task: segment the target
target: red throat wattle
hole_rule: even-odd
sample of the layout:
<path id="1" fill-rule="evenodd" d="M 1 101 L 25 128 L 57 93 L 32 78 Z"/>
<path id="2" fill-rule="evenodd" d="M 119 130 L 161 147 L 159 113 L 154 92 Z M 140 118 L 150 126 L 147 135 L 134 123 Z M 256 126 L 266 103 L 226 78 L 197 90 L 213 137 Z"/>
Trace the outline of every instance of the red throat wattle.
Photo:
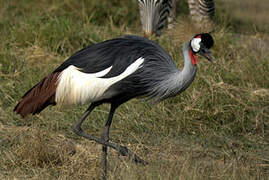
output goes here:
<path id="1" fill-rule="evenodd" d="M 190 57 L 193 65 L 196 65 L 197 64 L 197 60 L 198 56 L 195 56 L 192 50 L 190 48 L 189 53 Z"/>

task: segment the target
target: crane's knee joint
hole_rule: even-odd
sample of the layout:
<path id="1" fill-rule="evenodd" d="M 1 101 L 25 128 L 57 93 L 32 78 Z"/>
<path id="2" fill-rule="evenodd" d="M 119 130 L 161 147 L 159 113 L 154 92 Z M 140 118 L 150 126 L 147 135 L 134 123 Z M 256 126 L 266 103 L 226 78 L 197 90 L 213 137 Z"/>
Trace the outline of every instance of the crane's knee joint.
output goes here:
<path id="1" fill-rule="evenodd" d="M 77 133 L 75 134 L 80 135 L 83 131 L 81 128 L 81 127 L 74 126 L 72 129 L 74 133 Z"/>

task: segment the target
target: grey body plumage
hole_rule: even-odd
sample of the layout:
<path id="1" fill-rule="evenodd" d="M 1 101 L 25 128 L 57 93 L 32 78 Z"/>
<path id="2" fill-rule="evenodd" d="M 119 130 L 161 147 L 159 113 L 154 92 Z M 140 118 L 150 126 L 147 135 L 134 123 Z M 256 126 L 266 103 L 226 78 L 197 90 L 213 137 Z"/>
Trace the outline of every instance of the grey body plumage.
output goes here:
<path id="1" fill-rule="evenodd" d="M 182 92 L 190 86 L 195 77 L 197 69 L 196 65 L 193 65 L 191 61 L 190 54 L 189 56 L 190 47 L 188 43 L 185 43 L 183 46 L 182 51 L 184 55 L 184 68 L 181 70 L 176 69 L 175 71 L 170 71 L 168 74 L 167 72 L 163 74 L 162 79 L 159 84 L 155 85 L 152 91 L 151 90 L 153 97 L 157 97 L 157 101 L 162 100 L 166 98 L 174 96 Z"/>
<path id="2" fill-rule="evenodd" d="M 189 44 L 185 43 L 182 49 L 184 54 L 184 68 L 181 70 L 178 69 L 170 57 L 167 56 L 166 66 L 164 64 L 158 63 L 158 60 L 154 61 L 150 61 L 149 64 L 145 63 L 145 69 L 143 73 L 139 76 L 145 83 L 148 88 L 147 96 L 154 99 L 156 101 L 160 101 L 166 98 L 174 96 L 183 91 L 189 86 L 195 77 L 197 66 L 192 64 L 190 59 L 189 52 L 190 49 Z"/>
<path id="3" fill-rule="evenodd" d="M 80 71 L 87 73 L 95 73 L 112 66 L 111 72 L 100 78 L 108 78 L 118 76 L 131 64 L 139 58 L 143 58 L 144 60 L 142 67 L 132 74 L 111 86 L 105 93 L 103 101 L 110 101 L 114 96 L 118 96 L 117 100 L 122 99 L 128 99 L 139 96 L 143 96 L 154 99 L 154 101 L 159 101 L 168 97 L 171 97 L 184 90 L 190 85 L 195 76 L 196 66 L 192 64 L 189 55 L 190 46 L 187 42 L 183 47 L 184 59 L 184 69 L 181 71 L 177 68 L 174 62 L 164 49 L 154 42 L 142 37 L 129 35 L 121 38 L 110 40 L 94 45 L 89 46 L 75 54 L 58 68 L 54 72 L 61 71 L 71 64 L 80 69 Z"/>

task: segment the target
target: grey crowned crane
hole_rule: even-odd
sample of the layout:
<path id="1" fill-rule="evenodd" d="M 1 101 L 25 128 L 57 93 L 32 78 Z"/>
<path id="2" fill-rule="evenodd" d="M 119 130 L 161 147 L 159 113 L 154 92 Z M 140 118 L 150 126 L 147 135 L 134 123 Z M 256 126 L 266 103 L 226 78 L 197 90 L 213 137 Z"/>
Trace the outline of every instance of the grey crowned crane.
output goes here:
<path id="1" fill-rule="evenodd" d="M 142 37 L 130 35 L 106 41 L 89 46 L 77 52 L 64 62 L 50 74 L 43 79 L 28 91 L 27 91 L 13 110 L 24 118 L 30 114 L 35 114 L 39 113 L 49 105 L 64 104 L 86 104 L 91 103 L 89 107 L 74 126 L 73 130 L 76 134 L 95 141 L 103 145 L 102 154 L 102 164 L 104 179 L 106 176 L 107 162 L 107 147 L 110 147 L 118 151 L 121 155 L 130 157 L 133 161 L 141 163 L 146 163 L 134 153 L 129 150 L 124 146 L 109 142 L 109 130 L 115 110 L 122 104 L 135 97 L 145 97 L 160 101 L 166 98 L 174 96 L 182 92 L 189 87 L 195 77 L 197 69 L 197 55 L 199 54 L 210 61 L 215 58 L 209 50 L 213 45 L 213 39 L 211 35 L 207 33 L 203 33 L 194 36 L 189 42 L 184 44 L 182 49 L 184 57 L 184 67 L 181 71 L 177 68 L 174 62 L 164 49 L 154 42 Z M 108 102 L 111 106 L 110 111 L 101 138 L 95 137 L 84 132 L 81 127 L 82 123 L 95 107 Z"/>

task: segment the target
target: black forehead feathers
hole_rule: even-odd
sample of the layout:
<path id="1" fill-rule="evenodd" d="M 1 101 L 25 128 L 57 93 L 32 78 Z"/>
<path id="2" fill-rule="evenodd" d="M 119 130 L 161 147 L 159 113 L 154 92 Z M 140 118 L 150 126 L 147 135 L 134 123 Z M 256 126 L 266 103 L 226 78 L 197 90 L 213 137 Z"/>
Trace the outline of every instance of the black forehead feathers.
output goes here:
<path id="1" fill-rule="evenodd" d="M 209 49 L 214 45 L 214 41 L 212 36 L 208 33 L 201 33 L 203 34 L 198 34 L 193 37 L 197 37 L 200 36 L 202 44 L 207 48 Z"/>

